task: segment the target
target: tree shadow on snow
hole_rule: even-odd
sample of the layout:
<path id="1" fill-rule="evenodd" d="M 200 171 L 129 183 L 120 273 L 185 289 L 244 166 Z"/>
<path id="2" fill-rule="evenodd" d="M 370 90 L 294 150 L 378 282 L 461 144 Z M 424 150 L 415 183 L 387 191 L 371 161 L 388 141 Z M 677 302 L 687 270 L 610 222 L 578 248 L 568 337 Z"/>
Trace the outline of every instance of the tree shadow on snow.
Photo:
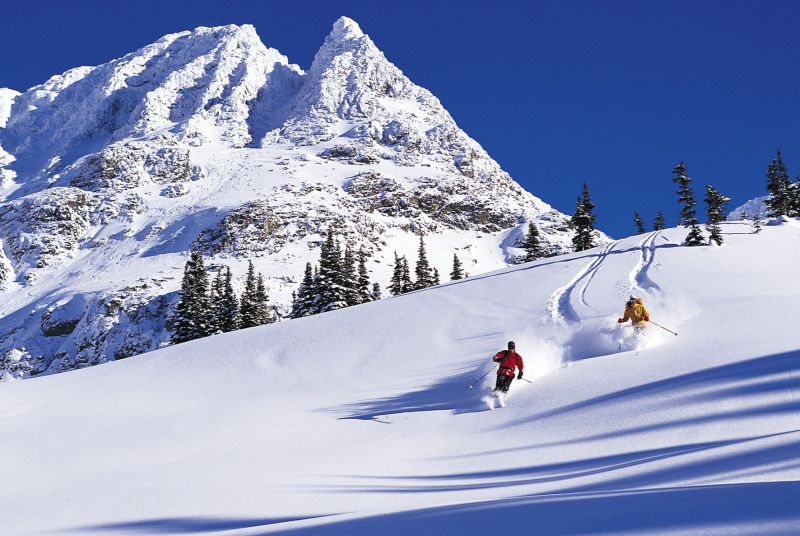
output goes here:
<path id="1" fill-rule="evenodd" d="M 69 529 L 70 532 L 133 532 L 151 534 L 199 534 L 213 532 L 228 531 L 266 526 L 317 518 L 326 516 L 302 516 L 300 517 L 272 518 L 225 518 L 203 517 L 180 517 L 151 519 L 94 525 Z"/>
<path id="2" fill-rule="evenodd" d="M 457 414 L 484 411 L 489 409 L 483 398 L 488 394 L 487 381 L 494 380 L 493 370 L 470 390 L 469 385 L 479 377 L 487 369 L 466 371 L 443 379 L 438 382 L 418 390 L 387 397 L 362 401 L 328 410 L 333 413 L 344 414 L 339 419 L 348 419 L 371 420 L 379 422 L 378 417 L 403 413 L 431 411 L 451 411 Z"/>
<path id="3" fill-rule="evenodd" d="M 280 533 L 301 536 L 364 534 L 434 536 L 445 534 L 483 534 L 524 535 L 537 534 L 555 536 L 626 533 L 631 534 L 673 533 L 758 534 L 793 534 L 800 523 L 800 511 L 797 507 L 797 498 L 800 494 L 800 482 L 758 482 L 745 484 L 690 486 L 645 490 L 522 496 L 508 499 L 435 507 L 353 519 L 339 520 L 331 519 L 325 524 L 285 530 Z"/>

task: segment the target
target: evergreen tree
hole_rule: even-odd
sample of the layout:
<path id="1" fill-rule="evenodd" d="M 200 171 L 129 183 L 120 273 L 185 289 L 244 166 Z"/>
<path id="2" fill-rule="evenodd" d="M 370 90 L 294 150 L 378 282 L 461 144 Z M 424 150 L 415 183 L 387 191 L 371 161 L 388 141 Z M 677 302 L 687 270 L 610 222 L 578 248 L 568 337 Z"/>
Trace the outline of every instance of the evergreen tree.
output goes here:
<path id="1" fill-rule="evenodd" d="M 643 221 L 638 212 L 634 212 L 634 223 L 636 227 L 637 231 L 637 234 L 642 234 L 646 232 Z"/>
<path id="2" fill-rule="evenodd" d="M 342 308 L 347 306 L 346 294 L 347 290 L 342 284 L 341 251 L 338 241 L 334 241 L 333 231 L 329 230 L 325 241 L 322 245 L 320 256 L 319 275 L 317 281 L 317 299 L 319 312 L 325 312 Z"/>
<path id="3" fill-rule="evenodd" d="M 424 237 L 420 234 L 420 241 L 418 249 L 418 260 L 415 270 L 416 282 L 413 287 L 413 289 L 422 289 L 427 288 L 433 285 L 433 273 L 431 268 L 427 259 L 427 255 L 424 241 Z"/>
<path id="4" fill-rule="evenodd" d="M 359 250 L 358 257 L 358 268 L 357 283 L 356 287 L 358 299 L 358 303 L 365 303 L 371 301 L 369 274 L 366 265 L 367 256 L 363 248 Z"/>
<path id="5" fill-rule="evenodd" d="M 410 292 L 414 289 L 414 285 L 411 280 L 410 273 L 409 264 L 407 259 L 404 255 L 402 258 L 401 285 L 402 287 L 402 293 L 406 293 Z"/>
<path id="6" fill-rule="evenodd" d="M 722 231 L 720 223 L 725 220 L 724 209 L 724 205 L 730 202 L 730 198 L 724 196 L 716 189 L 710 185 L 706 185 L 706 194 L 704 199 L 707 210 L 707 219 L 706 228 L 709 233 L 709 246 L 713 243 L 721 246 L 723 242 Z"/>
<path id="7" fill-rule="evenodd" d="M 348 307 L 360 303 L 358 289 L 358 282 L 354 255 L 351 247 L 348 245 L 346 247 L 341 266 L 341 283 L 345 290 L 345 301 Z"/>
<path id="8" fill-rule="evenodd" d="M 653 227 L 655 231 L 662 230 L 666 228 L 666 222 L 664 214 L 660 211 L 658 211 L 655 217 Z"/>
<path id="9" fill-rule="evenodd" d="M 528 232 L 522 244 L 522 247 L 526 253 L 524 258 L 524 262 L 530 262 L 544 257 L 544 252 L 542 247 L 538 228 L 534 222 L 531 219 L 528 224 Z"/>
<path id="10" fill-rule="evenodd" d="M 464 274 L 461 262 L 458 257 L 456 253 L 454 253 L 453 258 L 453 267 L 450 276 L 451 281 L 459 280 L 464 278 Z"/>
<path id="11" fill-rule="evenodd" d="M 232 273 L 230 267 L 226 266 L 223 284 L 220 310 L 220 318 L 218 322 L 218 328 L 223 332 L 229 332 L 238 329 L 239 309 L 238 299 L 233 289 L 232 280 Z"/>
<path id="12" fill-rule="evenodd" d="M 688 246 L 703 245 L 705 241 L 699 226 L 696 214 L 694 193 L 691 188 L 691 180 L 686 174 L 686 165 L 681 161 L 673 170 L 674 175 L 672 179 L 678 186 L 678 202 L 683 204 L 680 213 L 680 224 L 691 229 L 684 242 Z"/>
<path id="13" fill-rule="evenodd" d="M 761 219 L 757 211 L 753 213 L 752 220 L 752 226 L 753 232 L 758 235 L 761 231 L 762 225 Z"/>
<path id="14" fill-rule="evenodd" d="M 594 247 L 594 240 L 592 218 L 586 211 L 580 198 L 577 199 L 575 212 L 571 219 L 571 225 L 575 233 L 572 240 L 575 252 L 583 251 Z"/>
<path id="15" fill-rule="evenodd" d="M 381 299 L 382 299 L 381 289 L 379 284 L 380 283 L 376 282 L 372 284 L 372 290 L 370 296 L 371 301 L 377 301 Z"/>
<path id="16" fill-rule="evenodd" d="M 795 183 L 790 185 L 789 196 L 790 200 L 789 215 L 792 217 L 800 217 L 800 176 L 798 176 Z"/>
<path id="17" fill-rule="evenodd" d="M 432 285 L 432 286 L 436 286 L 440 284 L 440 275 L 437 268 L 433 268 Z"/>
<path id="18" fill-rule="evenodd" d="M 223 317 L 222 304 L 224 289 L 223 269 L 220 268 L 211 283 L 209 305 L 210 309 L 209 322 L 209 330 L 211 334 L 221 333 Z"/>
<path id="19" fill-rule="evenodd" d="M 390 284 L 388 288 L 389 292 L 394 296 L 400 295 L 404 292 L 403 283 L 403 258 L 399 257 L 395 250 L 394 255 L 395 259 L 394 264 L 393 274 L 390 280 Z"/>
<path id="20" fill-rule="evenodd" d="M 311 263 L 307 261 L 303 279 L 294 296 L 290 316 L 292 318 L 299 318 L 311 315 L 315 312 L 313 307 L 314 295 L 314 281 Z"/>
<path id="21" fill-rule="evenodd" d="M 260 272 L 257 277 L 256 291 L 254 296 L 255 300 L 255 313 L 257 325 L 263 325 L 273 322 L 269 311 L 268 296 L 263 275 Z"/>
<path id="22" fill-rule="evenodd" d="M 185 265 L 184 274 L 181 287 L 181 297 L 177 307 L 174 319 L 174 331 L 171 339 L 174 344 L 204 337 L 210 334 L 211 315 L 208 292 L 208 278 L 206 273 L 202 254 L 198 251 L 192 251 Z"/>
<path id="23" fill-rule="evenodd" d="M 792 184 L 780 151 L 778 148 L 776 158 L 768 165 L 767 176 L 767 188 L 769 195 L 766 204 L 769 216 L 782 216 L 790 214 L 792 207 Z"/>
<path id="24" fill-rule="evenodd" d="M 259 319 L 258 298 L 257 294 L 258 288 L 258 282 L 252 261 L 249 261 L 247 275 L 243 292 L 240 301 L 240 327 L 243 329 L 260 325 Z"/>
<path id="25" fill-rule="evenodd" d="M 584 182 L 581 200 L 582 205 L 585 212 L 590 216 L 592 224 L 592 228 L 594 229 L 594 225 L 596 221 L 596 216 L 593 212 L 595 205 L 592 201 L 590 195 L 588 185 L 586 182 Z"/>

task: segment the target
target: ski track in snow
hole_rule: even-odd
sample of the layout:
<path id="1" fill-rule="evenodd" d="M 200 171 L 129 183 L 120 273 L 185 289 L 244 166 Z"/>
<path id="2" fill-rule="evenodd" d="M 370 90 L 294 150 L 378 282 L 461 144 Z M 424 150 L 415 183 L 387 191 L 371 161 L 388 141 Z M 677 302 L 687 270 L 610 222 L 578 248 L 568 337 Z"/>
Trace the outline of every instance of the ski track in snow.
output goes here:
<path id="1" fill-rule="evenodd" d="M 655 258 L 655 241 L 662 231 L 654 231 L 640 243 L 641 255 L 640 260 L 631 272 L 629 277 L 632 290 L 639 289 L 645 292 L 650 291 L 662 292 L 662 288 L 649 277 L 649 270 Z"/>
<path id="2" fill-rule="evenodd" d="M 602 264 L 608 255 L 620 241 L 615 241 L 603 247 L 594 260 L 580 271 L 570 282 L 556 290 L 551 296 L 548 302 L 547 308 L 550 318 L 558 322 L 581 322 L 580 317 L 571 303 L 573 293 L 580 283 L 584 281 L 578 293 L 580 302 L 586 309 L 596 310 L 587 303 L 585 296 L 588 287 Z"/>

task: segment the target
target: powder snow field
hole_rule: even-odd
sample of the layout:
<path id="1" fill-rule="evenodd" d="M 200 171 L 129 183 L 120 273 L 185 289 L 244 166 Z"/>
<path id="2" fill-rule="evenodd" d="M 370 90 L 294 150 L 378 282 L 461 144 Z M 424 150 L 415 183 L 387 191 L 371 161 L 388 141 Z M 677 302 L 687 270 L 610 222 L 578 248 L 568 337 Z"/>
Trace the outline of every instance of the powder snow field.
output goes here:
<path id="1" fill-rule="evenodd" d="M 724 247 L 678 247 L 686 231 L 674 229 L 631 237 L 591 251 L 542 260 L 403 296 L 322 315 L 222 335 L 91 368 L 0 386 L 0 499 L 3 534 L 333 534 L 460 535 L 481 534 L 798 534 L 800 521 L 800 287 L 796 282 L 800 229 L 793 221 L 752 235 L 748 224 L 727 222 Z M 490 365 L 489 357 L 513 338 L 526 361 L 526 382 L 514 381 L 507 407 L 490 410 L 483 399 L 490 381 L 472 391 L 466 386 Z M 630 291 L 643 295 L 654 320 L 679 332 L 677 337 L 651 326 L 641 348 L 632 344 L 630 329 L 615 324 Z"/>

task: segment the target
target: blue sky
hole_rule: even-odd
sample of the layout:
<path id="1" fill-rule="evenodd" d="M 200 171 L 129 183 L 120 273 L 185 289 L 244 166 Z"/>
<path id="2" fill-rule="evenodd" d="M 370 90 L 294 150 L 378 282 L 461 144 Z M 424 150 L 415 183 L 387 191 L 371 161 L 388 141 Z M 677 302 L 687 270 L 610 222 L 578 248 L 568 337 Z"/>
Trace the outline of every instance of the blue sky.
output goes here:
<path id="1" fill-rule="evenodd" d="M 800 49 L 800 2 L 775 0 L 767 2 L 717 1 L 626 2 L 618 1 L 461 2 L 405 1 L 157 1 L 105 2 L 101 1 L 7 2 L 0 18 L 0 85 L 22 90 L 68 68 L 105 62 L 148 43 L 162 35 L 202 25 L 253 23 L 267 46 L 275 47 L 306 69 L 337 16 L 349 15 L 414 82 L 431 90 L 464 128 L 524 187 L 562 211 L 571 213 L 583 181 L 587 181 L 597 206 L 598 226 L 616 237 L 633 233 L 633 211 L 639 211 L 648 223 L 660 208 L 674 225 L 678 209 L 670 177 L 673 164 L 685 160 L 699 199 L 705 184 L 714 184 L 734 200 L 730 207 L 764 192 L 764 172 L 777 147 L 782 148 L 792 175 L 800 174 Z"/>

